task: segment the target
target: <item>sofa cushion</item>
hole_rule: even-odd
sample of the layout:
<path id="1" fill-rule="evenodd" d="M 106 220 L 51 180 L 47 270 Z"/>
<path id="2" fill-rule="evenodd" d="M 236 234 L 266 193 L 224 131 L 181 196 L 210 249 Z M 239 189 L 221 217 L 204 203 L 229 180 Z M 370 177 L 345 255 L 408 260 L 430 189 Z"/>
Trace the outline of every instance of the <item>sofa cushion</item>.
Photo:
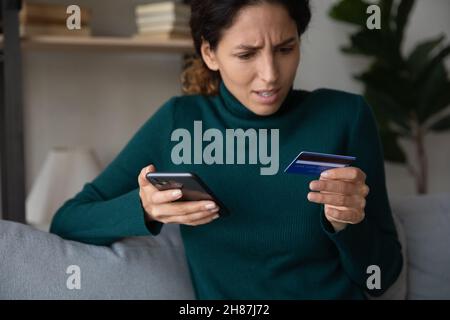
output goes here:
<path id="1" fill-rule="evenodd" d="M 88 245 L 77 242 L 64 240 L 56 235 L 43 232 L 23 224 L 0 220 L 0 299 L 189 299 L 195 298 L 187 265 L 184 256 L 184 248 L 180 239 L 178 225 L 166 225 L 158 236 L 128 238 L 107 247 Z"/>
<path id="2" fill-rule="evenodd" d="M 408 299 L 450 299 L 450 251 L 449 247 L 450 241 L 450 194 L 446 193 L 444 194 L 438 194 L 419 196 L 410 196 L 398 197 L 391 200 L 396 216 L 400 219 L 405 230 L 407 240 L 408 252 Z"/>

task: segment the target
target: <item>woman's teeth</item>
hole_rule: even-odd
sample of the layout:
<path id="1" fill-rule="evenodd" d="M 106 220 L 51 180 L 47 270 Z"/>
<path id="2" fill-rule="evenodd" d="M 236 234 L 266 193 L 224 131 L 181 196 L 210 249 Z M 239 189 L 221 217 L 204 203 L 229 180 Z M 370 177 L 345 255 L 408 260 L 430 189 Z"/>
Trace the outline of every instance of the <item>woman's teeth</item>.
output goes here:
<path id="1" fill-rule="evenodd" d="M 265 97 L 269 97 L 273 95 L 275 93 L 273 92 L 262 92 L 257 94 L 260 94 L 258 95 Z"/>

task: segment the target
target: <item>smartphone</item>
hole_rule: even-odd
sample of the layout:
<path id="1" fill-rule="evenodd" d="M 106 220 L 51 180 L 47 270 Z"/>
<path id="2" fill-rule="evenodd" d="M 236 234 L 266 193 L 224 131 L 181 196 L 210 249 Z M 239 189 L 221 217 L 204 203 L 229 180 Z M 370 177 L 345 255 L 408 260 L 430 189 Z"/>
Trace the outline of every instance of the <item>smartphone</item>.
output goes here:
<path id="1" fill-rule="evenodd" d="M 198 176 L 193 173 L 171 173 L 159 172 L 157 173 L 147 173 L 146 177 L 148 181 L 160 191 L 172 189 L 181 189 L 183 196 L 176 201 L 189 201 L 210 200 L 215 202 L 219 207 L 219 215 L 224 216 L 229 215 L 229 211 L 224 205 Z"/>

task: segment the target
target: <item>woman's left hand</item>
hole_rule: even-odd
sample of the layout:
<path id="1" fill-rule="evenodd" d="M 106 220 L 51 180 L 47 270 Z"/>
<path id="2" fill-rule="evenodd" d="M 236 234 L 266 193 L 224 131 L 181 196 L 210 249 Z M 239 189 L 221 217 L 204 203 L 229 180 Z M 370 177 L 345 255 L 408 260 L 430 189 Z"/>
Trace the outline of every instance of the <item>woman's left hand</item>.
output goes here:
<path id="1" fill-rule="evenodd" d="M 369 192 L 369 188 L 365 183 L 366 175 L 361 169 L 354 167 L 345 167 L 343 168 L 330 169 L 321 173 L 320 180 L 311 181 L 309 186 L 312 191 L 320 191 L 318 192 L 308 192 L 308 199 L 309 201 L 326 205 L 324 209 L 326 218 L 332 225 L 336 232 L 344 229 L 349 224 L 356 224 L 361 222 L 365 216 L 366 197 Z"/>

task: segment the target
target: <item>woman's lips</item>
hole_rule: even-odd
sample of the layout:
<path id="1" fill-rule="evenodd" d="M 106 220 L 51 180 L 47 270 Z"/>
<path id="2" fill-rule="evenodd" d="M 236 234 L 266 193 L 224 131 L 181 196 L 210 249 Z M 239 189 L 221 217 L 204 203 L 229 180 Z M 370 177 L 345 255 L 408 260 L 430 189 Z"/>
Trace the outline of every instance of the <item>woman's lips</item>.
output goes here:
<path id="1" fill-rule="evenodd" d="M 265 97 L 261 95 L 256 91 L 252 92 L 255 96 L 257 101 L 262 104 L 266 104 L 270 105 L 275 103 L 278 100 L 280 92 L 280 89 L 276 89 L 273 93 L 272 95 L 268 96 Z M 271 93 L 273 92 L 271 91 L 270 91 Z"/>

